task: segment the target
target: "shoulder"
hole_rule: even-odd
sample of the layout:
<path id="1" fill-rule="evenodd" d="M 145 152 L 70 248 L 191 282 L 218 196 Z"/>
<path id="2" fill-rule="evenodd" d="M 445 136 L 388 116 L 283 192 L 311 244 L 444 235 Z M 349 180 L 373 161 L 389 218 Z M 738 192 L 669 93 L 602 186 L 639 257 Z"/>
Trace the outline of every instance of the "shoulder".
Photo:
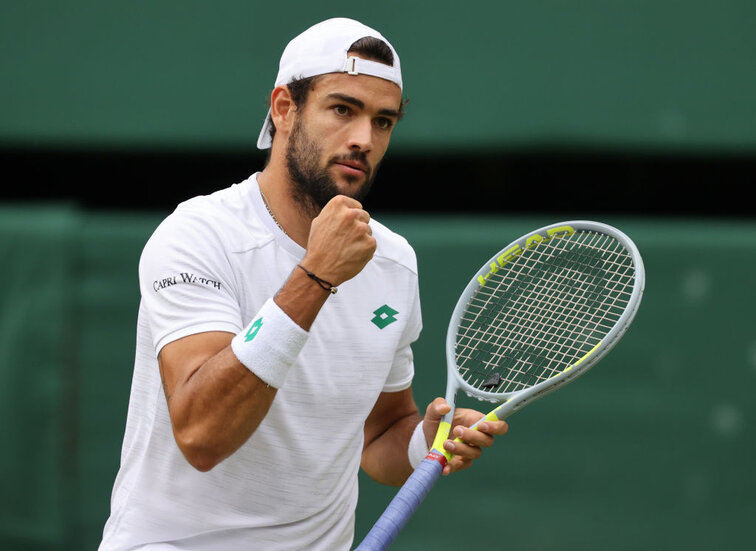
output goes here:
<path id="1" fill-rule="evenodd" d="M 371 219 L 370 225 L 377 243 L 376 252 L 374 258 L 383 260 L 397 264 L 417 275 L 417 263 L 415 251 L 409 243 L 406 238 L 390 229 L 375 219 Z"/>
<path id="2" fill-rule="evenodd" d="M 237 252 L 261 246 L 274 238 L 258 218 L 249 194 L 252 187 L 248 180 L 208 195 L 194 197 L 179 204 L 174 211 L 165 218 L 157 228 L 149 240 L 148 245 L 155 245 L 160 243 L 181 244 L 190 248 L 219 247 L 229 252 Z"/>

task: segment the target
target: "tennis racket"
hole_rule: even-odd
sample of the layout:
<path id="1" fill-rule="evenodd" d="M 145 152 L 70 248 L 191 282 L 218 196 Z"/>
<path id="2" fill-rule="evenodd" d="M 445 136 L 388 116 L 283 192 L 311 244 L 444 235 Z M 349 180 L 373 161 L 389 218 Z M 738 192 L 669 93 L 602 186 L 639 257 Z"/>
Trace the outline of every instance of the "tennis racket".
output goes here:
<path id="1" fill-rule="evenodd" d="M 452 456 L 442 448 L 451 428 L 456 394 L 461 389 L 472 397 L 501 404 L 480 420 L 502 420 L 532 402 L 572 381 L 595 365 L 624 335 L 638 310 L 645 283 L 644 266 L 638 249 L 624 233 L 606 224 L 588 221 L 570 221 L 543 227 L 518 239 L 493 256 L 473 277 L 462 293 L 452 314 L 446 339 L 447 373 L 446 400 L 453 408 L 442 420 L 430 451 L 399 491 L 356 550 L 377 551 L 388 547 L 429 492 Z"/>

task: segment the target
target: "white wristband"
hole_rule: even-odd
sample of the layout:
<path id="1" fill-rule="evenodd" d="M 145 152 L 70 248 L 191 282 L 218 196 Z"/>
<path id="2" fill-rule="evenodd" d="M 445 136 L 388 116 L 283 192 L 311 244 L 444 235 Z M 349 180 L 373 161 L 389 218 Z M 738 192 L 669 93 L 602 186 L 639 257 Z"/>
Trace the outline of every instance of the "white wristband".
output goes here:
<path id="1" fill-rule="evenodd" d="M 296 360 L 308 338 L 309 334 L 292 320 L 271 298 L 267 300 L 250 324 L 232 339 L 231 348 L 240 362 L 268 385 L 277 388 L 281 388 L 290 368 Z"/>
<path id="2" fill-rule="evenodd" d="M 413 469 L 417 467 L 427 455 L 429 451 L 423 428 L 423 421 L 420 421 L 415 428 L 409 443 L 408 454 L 409 462 Z"/>

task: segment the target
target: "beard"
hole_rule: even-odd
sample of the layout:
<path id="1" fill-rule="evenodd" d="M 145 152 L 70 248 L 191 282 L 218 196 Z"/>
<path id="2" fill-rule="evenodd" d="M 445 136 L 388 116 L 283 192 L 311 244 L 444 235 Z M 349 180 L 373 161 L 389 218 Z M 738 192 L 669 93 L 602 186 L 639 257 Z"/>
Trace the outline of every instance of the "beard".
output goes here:
<path id="1" fill-rule="evenodd" d="M 332 198 L 342 193 L 329 171 L 330 166 L 336 163 L 346 161 L 359 161 L 366 169 L 365 182 L 352 193 L 347 195 L 361 202 L 368 195 L 376 174 L 378 166 L 371 168 L 367 161 L 365 153 L 361 151 L 353 151 L 346 155 L 332 157 L 324 166 L 320 165 L 322 151 L 318 144 L 307 132 L 300 117 L 294 124 L 287 146 L 286 155 L 286 162 L 292 184 L 292 192 L 294 200 L 312 214 L 317 215 Z M 359 177 L 348 175 L 344 178 L 349 182 L 355 182 Z"/>

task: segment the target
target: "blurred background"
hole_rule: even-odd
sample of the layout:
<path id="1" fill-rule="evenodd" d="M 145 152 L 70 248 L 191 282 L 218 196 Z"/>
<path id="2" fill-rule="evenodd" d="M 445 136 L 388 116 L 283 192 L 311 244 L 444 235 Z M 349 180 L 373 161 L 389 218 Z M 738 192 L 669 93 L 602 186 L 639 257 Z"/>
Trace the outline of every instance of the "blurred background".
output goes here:
<path id="1" fill-rule="evenodd" d="M 415 349 L 419 406 L 444 392 L 444 334 L 457 295 L 478 266 L 506 243 L 540 225 L 576 217 L 616 224 L 636 241 L 647 263 L 647 293 L 633 328 L 598 370 L 510 419 L 511 431 L 470 470 L 440 481 L 431 497 L 454 504 L 452 511 L 427 501 L 396 542 L 395 549 L 465 546 L 526 550 L 676 548 L 699 550 L 746 547 L 756 510 L 755 452 L 756 308 L 756 208 L 749 189 L 756 181 L 756 5 L 746 0 L 615 0 L 515 2 L 311 2 L 187 1 L 123 2 L 7 0 L 0 5 L 0 162 L 5 175 L 0 190 L 0 251 L 4 260 L 0 290 L 0 550 L 96 550 L 118 465 L 130 384 L 138 302 L 137 264 L 141 249 L 154 228 L 182 200 L 231 185 L 261 168 L 266 157 L 254 148 L 282 51 L 288 40 L 315 22 L 333 16 L 354 17 L 380 30 L 400 52 L 408 106 L 366 205 L 372 215 L 407 237 L 418 253 L 425 328 Z M 395 493 L 362 477 L 356 539 L 361 538 Z"/>

